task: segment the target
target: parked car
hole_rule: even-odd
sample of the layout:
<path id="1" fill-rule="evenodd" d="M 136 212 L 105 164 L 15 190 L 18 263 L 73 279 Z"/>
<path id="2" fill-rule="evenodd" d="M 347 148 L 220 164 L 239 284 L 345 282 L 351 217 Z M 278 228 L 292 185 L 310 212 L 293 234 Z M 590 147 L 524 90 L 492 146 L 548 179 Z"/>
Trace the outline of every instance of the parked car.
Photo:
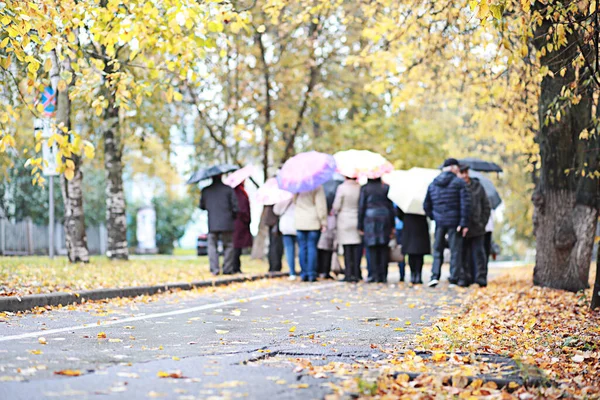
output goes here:
<path id="1" fill-rule="evenodd" d="M 200 234 L 197 239 L 197 255 L 200 256 L 204 256 L 208 255 L 208 235 L 206 234 Z"/>
<path id="2" fill-rule="evenodd" d="M 199 234 L 197 240 L 197 255 L 200 256 L 204 256 L 208 255 L 208 234 Z M 222 241 L 219 240 L 217 246 L 218 251 L 219 255 L 223 255 L 223 246 Z"/>

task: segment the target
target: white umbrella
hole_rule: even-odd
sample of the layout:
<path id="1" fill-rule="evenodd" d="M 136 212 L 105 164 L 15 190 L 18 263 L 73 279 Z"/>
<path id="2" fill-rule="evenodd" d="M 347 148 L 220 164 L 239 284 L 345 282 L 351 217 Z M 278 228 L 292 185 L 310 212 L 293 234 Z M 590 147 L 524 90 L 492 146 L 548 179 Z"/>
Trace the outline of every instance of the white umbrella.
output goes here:
<path id="1" fill-rule="evenodd" d="M 336 162 L 338 172 L 343 175 L 352 178 L 363 178 L 374 179 L 382 177 L 385 174 L 393 171 L 393 165 L 380 154 L 365 150 L 353 150 L 340 151 L 333 155 Z"/>
<path id="2" fill-rule="evenodd" d="M 418 168 L 416 167 L 409 170 L 404 170 L 394 171 L 384 176 L 383 179 L 390 187 L 388 198 L 394 202 L 404 213 L 413 214 L 425 215 L 423 208 L 423 202 L 426 196 L 428 187 L 435 177 L 439 175 L 440 171 L 435 169 Z"/>

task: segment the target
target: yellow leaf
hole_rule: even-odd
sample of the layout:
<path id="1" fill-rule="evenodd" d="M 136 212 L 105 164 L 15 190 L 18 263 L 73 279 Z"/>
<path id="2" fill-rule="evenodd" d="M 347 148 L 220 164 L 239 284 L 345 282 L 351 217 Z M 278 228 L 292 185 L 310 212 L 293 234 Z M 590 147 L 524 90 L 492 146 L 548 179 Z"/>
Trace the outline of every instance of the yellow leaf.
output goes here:
<path id="1" fill-rule="evenodd" d="M 55 48 L 56 44 L 54 40 L 49 40 L 51 41 L 46 42 L 42 49 L 43 52 L 49 52 L 53 50 Z"/>
<path id="2" fill-rule="evenodd" d="M 93 159 L 95 156 L 95 149 L 93 145 L 89 144 L 86 143 L 84 146 L 84 151 L 85 157 L 89 159 Z"/>
<path id="3" fill-rule="evenodd" d="M 97 335 L 97 336 L 99 339 L 102 338 L 106 338 L 107 336 L 105 332 L 99 332 Z"/>
<path id="4" fill-rule="evenodd" d="M 75 165 L 73 161 L 74 160 L 68 159 L 67 159 L 65 163 L 68 170 L 69 169 L 73 169 L 73 170 L 75 169 Z"/>
<path id="5" fill-rule="evenodd" d="M 226 334 L 230 332 L 227 330 L 219 330 L 217 329 L 215 330 L 217 334 Z"/>
<path id="6" fill-rule="evenodd" d="M 51 70 L 52 66 L 52 60 L 49 58 L 47 58 L 44 63 L 44 70 L 45 72 L 49 72 Z"/>
<path id="7" fill-rule="evenodd" d="M 39 70 L 40 66 L 38 62 L 36 61 L 32 61 L 34 62 L 30 62 L 27 67 L 28 71 L 34 74 Z"/>
<path id="8" fill-rule="evenodd" d="M 29 351 L 31 354 L 38 355 L 42 354 L 44 353 L 40 350 L 31 350 Z"/>
<path id="9" fill-rule="evenodd" d="M 289 385 L 289 388 L 298 389 L 304 389 L 309 388 L 309 385 L 305 383 L 301 384 L 297 384 Z"/>
<path id="10" fill-rule="evenodd" d="M 43 337 L 39 337 L 38 340 L 39 343 L 45 345 L 47 344 L 47 342 L 45 338 Z"/>
<path id="11" fill-rule="evenodd" d="M 222 32 L 223 30 L 223 24 L 219 22 L 213 21 L 212 21 L 208 23 L 208 28 L 209 32 Z"/>
<path id="12" fill-rule="evenodd" d="M 183 97 L 183 95 L 182 94 L 178 92 L 174 92 L 173 96 L 174 100 L 180 102 L 178 101 L 182 101 Z"/>
<path id="13" fill-rule="evenodd" d="M 79 376 L 81 375 L 81 371 L 77 370 L 72 370 L 69 369 L 65 370 L 56 371 L 53 373 L 57 375 L 70 376 Z"/>
<path id="14" fill-rule="evenodd" d="M 289 332 L 295 332 L 296 328 L 296 326 L 292 326 L 289 330 Z"/>
<path id="15" fill-rule="evenodd" d="M 66 90 L 67 88 L 67 84 L 65 80 L 61 79 L 62 80 L 59 80 L 57 87 L 58 91 L 62 92 Z"/>
<path id="16" fill-rule="evenodd" d="M 260 25 L 257 29 L 257 32 L 260 33 L 264 33 L 266 29 L 264 25 Z"/>

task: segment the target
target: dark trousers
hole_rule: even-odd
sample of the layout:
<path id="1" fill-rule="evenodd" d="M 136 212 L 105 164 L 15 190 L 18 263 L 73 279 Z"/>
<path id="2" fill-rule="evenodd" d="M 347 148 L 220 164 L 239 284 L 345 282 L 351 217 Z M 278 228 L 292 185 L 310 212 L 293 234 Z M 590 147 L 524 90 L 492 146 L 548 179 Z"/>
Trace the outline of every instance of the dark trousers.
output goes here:
<path id="1" fill-rule="evenodd" d="M 371 265 L 371 270 L 374 282 L 387 282 L 388 267 L 389 253 L 389 247 L 386 245 L 378 245 L 374 246 L 369 246 L 367 250 L 369 254 Z"/>
<path id="2" fill-rule="evenodd" d="M 458 281 L 459 271 L 461 264 L 461 259 L 463 236 L 456 231 L 456 227 L 450 227 L 436 226 L 435 233 L 435 239 L 433 255 L 432 275 L 431 279 L 439 280 L 441 275 L 441 268 L 444 261 L 443 256 L 446 241 L 445 236 L 448 235 L 448 241 L 451 253 L 450 266 L 450 276 L 449 281 L 456 284 Z"/>
<path id="3" fill-rule="evenodd" d="M 268 254 L 269 268 L 269 272 L 278 272 L 282 270 L 283 244 L 283 240 L 281 235 L 278 231 L 271 229 L 269 235 L 269 245 Z"/>
<path id="4" fill-rule="evenodd" d="M 349 282 L 356 282 L 362 279 L 362 275 L 360 266 L 362 257 L 363 246 L 359 244 L 354 245 L 343 245 L 344 251 L 345 275 L 345 280 Z"/>
<path id="5" fill-rule="evenodd" d="M 411 275 L 411 283 L 418 284 L 422 283 L 422 270 L 424 263 L 424 255 L 420 254 L 409 254 L 408 257 L 408 262 L 410 267 Z"/>
<path id="6" fill-rule="evenodd" d="M 404 281 L 406 279 L 405 278 L 406 261 L 405 261 L 398 262 L 398 264 L 400 277 L 400 281 Z M 398 244 L 402 244 L 402 229 L 397 229 L 396 232 L 396 240 Z"/>
<path id="7" fill-rule="evenodd" d="M 233 268 L 233 273 L 241 273 L 241 260 L 240 258 L 242 254 L 242 249 L 240 248 L 234 248 L 233 253 L 234 251 Z"/>
<path id="8" fill-rule="evenodd" d="M 333 255 L 333 251 L 327 250 L 318 249 L 317 271 L 319 276 L 329 276 L 331 271 L 332 259 Z"/>
<path id="9" fill-rule="evenodd" d="M 492 239 L 492 232 L 486 232 L 485 236 L 484 237 L 484 246 L 486 257 L 486 269 L 488 264 L 491 253 Z"/>
<path id="10" fill-rule="evenodd" d="M 361 255 L 364 251 L 367 265 L 367 276 L 368 280 L 373 280 L 374 275 L 372 270 L 372 266 L 370 252 L 368 251 L 368 247 L 363 243 L 359 246 L 361 246 Z"/>
<path id="11" fill-rule="evenodd" d="M 219 239 L 222 243 L 224 255 L 223 268 L 223 274 L 232 274 L 234 269 L 233 235 L 232 232 L 210 232 L 208 236 L 208 254 L 211 274 L 216 275 L 220 274 L 218 246 Z"/>
<path id="12" fill-rule="evenodd" d="M 479 284 L 483 286 L 487 285 L 487 267 L 485 249 L 485 235 L 473 237 L 464 239 L 463 250 L 462 255 L 463 265 L 461 269 L 461 275 L 459 279 L 459 283 L 468 285 L 474 283 Z"/>

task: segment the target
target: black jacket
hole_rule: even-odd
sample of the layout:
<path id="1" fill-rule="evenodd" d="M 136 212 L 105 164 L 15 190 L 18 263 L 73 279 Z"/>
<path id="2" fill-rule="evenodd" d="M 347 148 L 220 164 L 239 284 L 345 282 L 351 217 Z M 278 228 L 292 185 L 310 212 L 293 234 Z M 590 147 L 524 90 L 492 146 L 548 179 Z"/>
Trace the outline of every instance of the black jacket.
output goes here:
<path id="1" fill-rule="evenodd" d="M 436 226 L 440 226 L 453 228 L 458 226 L 467 227 L 468 225 L 471 203 L 471 197 L 464 181 L 451 172 L 443 172 L 429 185 L 426 197 L 424 201 L 423 206 L 427 216 L 436 222 Z"/>
<path id="2" fill-rule="evenodd" d="M 369 180 L 369 182 L 361 188 L 359 202 L 358 229 L 364 232 L 363 239 L 366 246 L 387 245 L 390 239 L 390 235 L 394 227 L 395 213 L 393 202 L 388 197 L 389 187 L 380 180 Z"/>
<path id="3" fill-rule="evenodd" d="M 491 208 L 489 200 L 478 178 L 471 178 L 470 182 L 467 186 L 471 195 L 471 210 L 468 227 L 469 229 L 467 237 L 473 237 L 485 235 L 485 228 L 491 213 Z"/>
<path id="4" fill-rule="evenodd" d="M 402 238 L 401 237 L 402 253 L 409 255 L 420 255 L 431 254 L 431 246 L 428 222 L 427 221 L 427 216 L 414 214 L 405 214 L 397 207 L 397 216 L 403 221 Z"/>
<path id="5" fill-rule="evenodd" d="M 208 211 L 208 224 L 209 232 L 234 232 L 234 223 L 238 210 L 238 202 L 234 190 L 230 187 L 224 184 L 220 180 L 216 180 L 209 186 L 202 190 L 200 202 L 200 208 L 204 210 Z"/>

